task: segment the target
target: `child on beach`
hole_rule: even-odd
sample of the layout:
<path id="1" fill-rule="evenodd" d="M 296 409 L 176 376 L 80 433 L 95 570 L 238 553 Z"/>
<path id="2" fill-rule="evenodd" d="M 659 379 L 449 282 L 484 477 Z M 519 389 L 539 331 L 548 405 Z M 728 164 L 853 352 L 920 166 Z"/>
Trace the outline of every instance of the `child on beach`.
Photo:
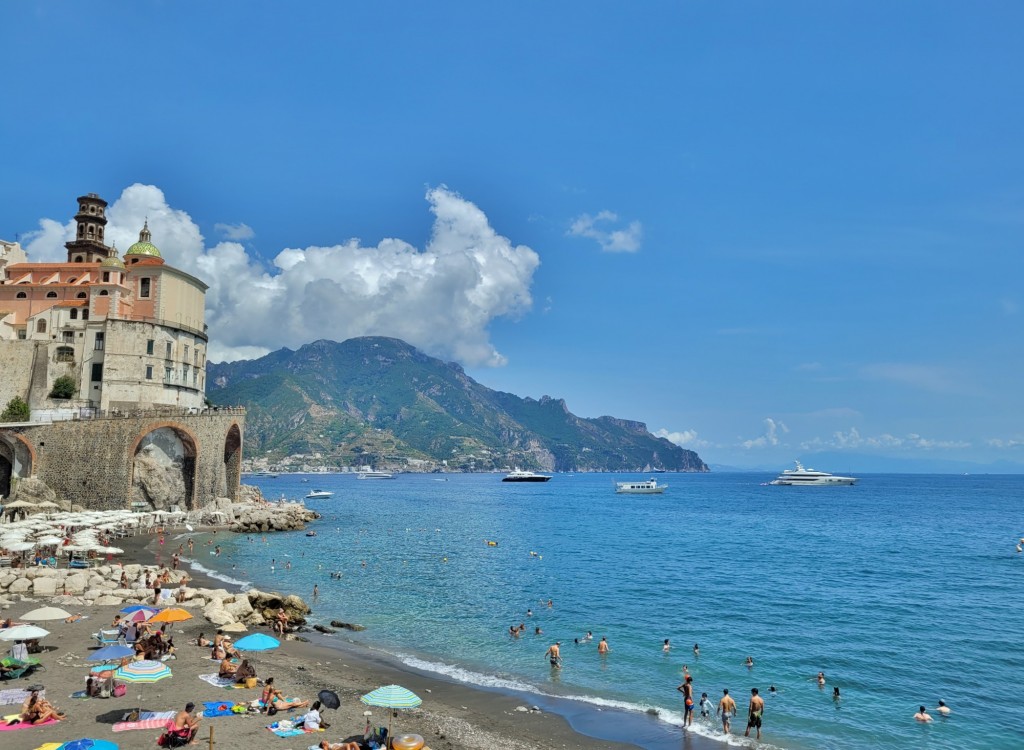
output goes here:
<path id="1" fill-rule="evenodd" d="M 703 692 L 699 703 L 700 711 L 702 718 L 709 718 L 711 714 L 713 707 L 706 692 Z"/>

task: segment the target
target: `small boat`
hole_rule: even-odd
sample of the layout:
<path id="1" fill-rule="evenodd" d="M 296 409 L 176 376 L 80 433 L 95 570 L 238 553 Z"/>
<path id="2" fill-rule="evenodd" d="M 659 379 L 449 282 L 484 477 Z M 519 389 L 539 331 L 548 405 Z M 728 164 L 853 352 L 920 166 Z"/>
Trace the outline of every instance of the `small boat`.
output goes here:
<path id="1" fill-rule="evenodd" d="M 552 476 L 535 473 L 527 470 L 521 470 L 517 467 L 506 475 L 502 480 L 504 482 L 546 482 L 550 480 Z"/>
<path id="2" fill-rule="evenodd" d="M 653 477 L 649 480 L 640 480 L 620 482 L 615 482 L 615 492 L 618 494 L 661 494 L 668 488 L 668 484 L 659 484 Z"/>
<path id="3" fill-rule="evenodd" d="M 305 496 L 305 499 L 324 499 L 332 497 L 334 493 L 333 492 L 318 490 L 313 490 Z"/>
<path id="4" fill-rule="evenodd" d="M 768 483 L 772 485 L 795 486 L 819 486 L 852 485 L 856 484 L 857 478 L 838 476 L 804 467 L 800 461 L 795 461 L 796 469 L 788 469 L 783 471 L 781 475 Z"/>
<path id="5" fill-rule="evenodd" d="M 309 531 L 304 535 L 307 537 L 316 537 L 317 535 L 316 531 Z"/>

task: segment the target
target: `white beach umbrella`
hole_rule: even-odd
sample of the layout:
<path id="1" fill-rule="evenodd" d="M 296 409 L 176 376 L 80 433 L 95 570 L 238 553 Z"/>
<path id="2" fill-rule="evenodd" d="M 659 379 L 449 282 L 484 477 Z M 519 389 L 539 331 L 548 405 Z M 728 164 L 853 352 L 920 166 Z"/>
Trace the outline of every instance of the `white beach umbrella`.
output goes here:
<path id="1" fill-rule="evenodd" d="M 7 641 L 38 639 L 50 635 L 49 631 L 34 625 L 20 625 L 5 629 L 0 629 L 0 640 Z"/>
<path id="2" fill-rule="evenodd" d="M 22 619 L 31 622 L 54 620 L 63 620 L 72 616 L 71 613 L 56 607 L 41 607 L 26 613 L 22 615 Z"/>
<path id="3" fill-rule="evenodd" d="M 28 551 L 33 549 L 37 546 L 31 542 L 21 541 L 7 545 L 7 549 L 13 552 L 19 552 Z"/>
<path id="4" fill-rule="evenodd" d="M 41 546 L 46 546 L 59 545 L 63 543 L 64 537 L 50 536 L 45 536 L 37 540 L 37 544 Z"/>

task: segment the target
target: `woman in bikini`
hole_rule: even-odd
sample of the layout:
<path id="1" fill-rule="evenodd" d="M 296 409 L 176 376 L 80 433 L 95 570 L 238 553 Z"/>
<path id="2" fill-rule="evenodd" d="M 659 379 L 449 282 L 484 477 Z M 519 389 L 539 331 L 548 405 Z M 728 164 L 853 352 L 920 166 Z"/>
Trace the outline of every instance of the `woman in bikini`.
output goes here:
<path id="1" fill-rule="evenodd" d="M 247 659 L 244 659 L 234 672 L 235 682 L 237 684 L 244 684 L 249 679 L 256 678 L 256 671 L 249 663 Z"/>
<path id="2" fill-rule="evenodd" d="M 261 700 L 267 710 L 272 706 L 279 710 L 286 710 L 294 708 L 304 707 L 309 705 L 309 701 L 304 700 L 288 701 L 285 697 L 283 693 L 274 686 L 274 677 L 267 678 L 264 690 L 262 694 Z"/>
<path id="3" fill-rule="evenodd" d="M 43 698 L 38 695 L 38 691 L 32 691 L 29 697 L 22 706 L 22 711 L 19 717 L 21 721 L 37 725 L 42 724 L 52 719 L 58 721 L 64 719 L 65 715 Z"/>

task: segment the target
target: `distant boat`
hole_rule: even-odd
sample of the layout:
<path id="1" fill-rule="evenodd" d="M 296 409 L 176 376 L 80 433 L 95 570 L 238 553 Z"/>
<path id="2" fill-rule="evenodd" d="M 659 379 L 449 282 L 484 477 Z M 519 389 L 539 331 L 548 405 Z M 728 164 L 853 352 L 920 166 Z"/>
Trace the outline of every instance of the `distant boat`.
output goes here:
<path id="1" fill-rule="evenodd" d="M 817 471 L 804 467 L 800 461 L 795 461 L 796 469 L 788 469 L 783 471 L 781 475 L 768 483 L 772 485 L 793 486 L 823 486 L 854 485 L 858 480 L 857 478 L 837 476 L 826 472 Z"/>
<path id="2" fill-rule="evenodd" d="M 259 471 L 251 473 L 253 477 L 269 478 L 278 478 L 279 475 L 277 473 L 273 473 L 266 471 Z"/>
<path id="3" fill-rule="evenodd" d="M 642 480 L 619 482 L 615 482 L 615 492 L 618 494 L 662 494 L 669 486 L 665 484 L 660 484 L 653 478 L 649 480 Z"/>
<path id="4" fill-rule="evenodd" d="M 546 482 L 552 479 L 550 475 L 537 474 L 531 471 L 521 470 L 517 467 L 506 475 L 502 480 L 504 482 Z"/>
<path id="5" fill-rule="evenodd" d="M 305 499 L 324 499 L 332 497 L 334 493 L 329 491 L 314 490 L 305 496 Z"/>
<path id="6" fill-rule="evenodd" d="M 357 473 L 357 479 L 363 480 L 366 479 L 393 479 L 393 475 L 391 473 L 373 470 L 370 466 L 362 466 Z"/>

